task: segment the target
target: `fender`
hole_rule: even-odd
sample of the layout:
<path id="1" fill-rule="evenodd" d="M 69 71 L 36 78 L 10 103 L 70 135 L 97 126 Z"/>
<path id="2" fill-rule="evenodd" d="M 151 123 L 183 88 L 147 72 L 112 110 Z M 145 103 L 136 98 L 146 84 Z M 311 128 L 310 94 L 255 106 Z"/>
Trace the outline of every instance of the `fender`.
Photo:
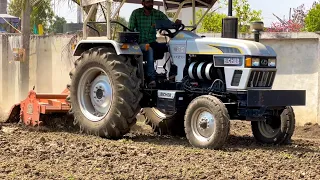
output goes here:
<path id="1" fill-rule="evenodd" d="M 94 47 L 104 46 L 106 47 L 110 47 L 114 48 L 118 56 L 119 55 L 123 54 L 138 55 L 142 55 L 142 52 L 138 44 L 136 43 L 126 43 L 127 47 L 126 48 L 122 48 L 123 43 L 119 43 L 113 40 L 102 39 L 101 37 L 95 38 L 89 37 L 91 38 L 89 38 L 85 40 L 81 40 L 77 45 L 74 51 L 74 56 L 81 56 L 82 53 Z"/>

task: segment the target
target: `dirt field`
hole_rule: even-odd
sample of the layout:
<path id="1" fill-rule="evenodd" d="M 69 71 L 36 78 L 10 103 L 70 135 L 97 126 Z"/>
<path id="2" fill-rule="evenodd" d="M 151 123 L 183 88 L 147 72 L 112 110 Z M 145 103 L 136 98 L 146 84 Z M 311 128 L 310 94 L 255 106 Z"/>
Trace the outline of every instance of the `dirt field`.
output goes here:
<path id="1" fill-rule="evenodd" d="M 113 141 L 96 137 L 79 134 L 77 130 L 59 128 L 55 130 L 35 129 L 28 129 L 22 126 L 9 124 L 2 124 L 0 135 L 0 179 L 130 179 L 287 179 L 320 179 L 320 125 L 309 125 L 297 128 L 292 145 L 279 147 L 275 146 L 265 146 L 257 144 L 251 135 L 250 126 L 248 122 L 232 122 L 230 138 L 222 150 L 207 150 L 192 148 L 185 138 L 167 137 L 160 137 L 150 133 L 150 128 L 139 122 L 126 137 L 117 141 Z"/>

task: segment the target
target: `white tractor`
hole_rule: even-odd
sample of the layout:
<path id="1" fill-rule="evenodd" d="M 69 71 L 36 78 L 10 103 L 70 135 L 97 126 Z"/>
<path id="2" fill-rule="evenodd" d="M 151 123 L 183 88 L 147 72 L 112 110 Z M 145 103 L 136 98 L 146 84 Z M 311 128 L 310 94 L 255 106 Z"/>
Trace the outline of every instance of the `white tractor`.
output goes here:
<path id="1" fill-rule="evenodd" d="M 194 147 L 219 149 L 223 146 L 229 134 L 230 126 L 230 120 L 246 120 L 251 121 L 253 135 L 260 143 L 275 144 L 284 144 L 289 143 L 295 128 L 295 116 L 291 106 L 305 106 L 305 90 L 272 90 L 273 83 L 277 72 L 277 55 L 272 48 L 258 42 L 233 38 L 215 38 L 199 36 L 193 32 L 201 21 L 195 23 L 195 7 L 207 8 L 206 14 L 216 2 L 216 0 L 166 0 L 162 2 L 154 1 L 155 5 L 164 7 L 165 12 L 176 10 L 173 22 L 177 18 L 182 9 L 187 7 L 192 9 L 193 19 L 194 24 L 190 27 L 165 21 L 156 21 L 156 28 L 165 36 L 169 37 L 167 52 L 161 52 L 154 58 L 164 62 L 165 73 L 157 73 L 157 87 L 152 89 L 146 86 L 143 53 L 138 44 L 139 32 L 131 32 L 129 28 L 111 18 L 111 1 L 99 0 L 81 0 L 81 6 L 90 8 L 83 25 L 83 38 L 77 45 L 74 52 L 74 56 L 79 56 L 75 63 L 75 68 L 70 71 L 71 82 L 67 87 L 70 92 L 67 98 L 70 108 L 70 112 L 74 117 L 74 123 L 80 126 L 81 130 L 86 133 L 113 139 L 120 138 L 129 132 L 131 126 L 136 123 L 136 117 L 139 112 L 144 115 L 148 123 L 153 129 L 161 134 L 184 135 Z M 107 31 L 106 36 L 88 37 L 87 26 L 93 13 L 102 2 L 106 5 L 105 15 Z M 122 26 L 124 31 L 118 33 L 118 39 L 111 39 L 111 22 Z M 123 0 L 115 13 L 119 12 L 124 3 L 141 3 L 141 0 Z"/>

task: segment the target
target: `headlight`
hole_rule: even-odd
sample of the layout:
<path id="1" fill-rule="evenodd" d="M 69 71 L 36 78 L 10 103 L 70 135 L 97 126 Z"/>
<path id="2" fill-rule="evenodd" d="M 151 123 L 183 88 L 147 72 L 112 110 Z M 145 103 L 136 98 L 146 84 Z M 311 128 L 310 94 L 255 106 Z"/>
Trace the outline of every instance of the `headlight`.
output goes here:
<path id="1" fill-rule="evenodd" d="M 260 66 L 260 59 L 258 58 L 253 58 L 249 57 L 245 59 L 245 67 L 255 67 Z"/>
<path id="2" fill-rule="evenodd" d="M 275 67 L 276 65 L 276 59 L 269 59 L 268 62 L 268 66 L 271 67 Z"/>
<path id="3" fill-rule="evenodd" d="M 253 67 L 260 66 L 260 59 L 258 58 L 252 58 L 252 65 Z"/>
<path id="4" fill-rule="evenodd" d="M 248 68 L 253 67 L 276 67 L 276 58 L 269 58 L 271 59 L 265 58 L 260 58 L 256 57 L 252 58 L 253 57 L 247 57 L 245 60 L 245 67 L 250 67 Z"/>

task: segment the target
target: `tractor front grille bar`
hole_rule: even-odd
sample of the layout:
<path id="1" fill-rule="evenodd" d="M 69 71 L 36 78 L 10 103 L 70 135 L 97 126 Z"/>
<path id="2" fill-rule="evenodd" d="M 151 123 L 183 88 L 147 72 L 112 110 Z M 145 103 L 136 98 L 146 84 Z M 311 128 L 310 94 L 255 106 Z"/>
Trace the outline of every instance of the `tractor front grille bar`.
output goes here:
<path id="1" fill-rule="evenodd" d="M 256 70 L 252 70 L 250 76 L 247 86 L 249 88 L 254 88 L 269 87 L 271 88 L 273 84 L 275 78 L 276 72 L 277 71 L 270 71 Z"/>

